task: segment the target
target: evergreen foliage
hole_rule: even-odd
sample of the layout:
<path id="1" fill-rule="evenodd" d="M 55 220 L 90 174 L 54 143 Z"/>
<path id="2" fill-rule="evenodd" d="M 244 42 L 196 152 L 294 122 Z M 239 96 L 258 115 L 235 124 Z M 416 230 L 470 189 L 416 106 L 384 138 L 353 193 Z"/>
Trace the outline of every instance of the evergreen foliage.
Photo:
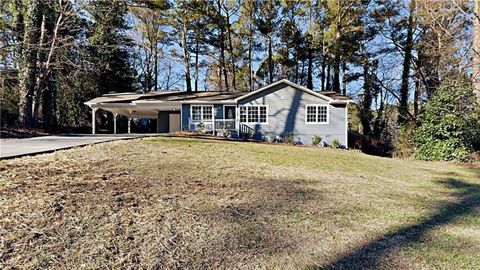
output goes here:
<path id="1" fill-rule="evenodd" d="M 128 51 L 128 47 L 132 46 L 131 42 L 127 37 L 125 32 L 128 28 L 125 20 L 125 16 L 127 12 L 127 7 L 125 2 L 117 1 L 94 1 L 92 5 L 92 9 L 91 13 L 93 21 L 88 27 L 89 43 L 91 60 L 91 76 L 94 82 L 95 92 L 99 95 L 111 92 L 128 92 L 133 91 L 134 74 L 130 64 L 130 56 Z"/>
<path id="2" fill-rule="evenodd" d="M 416 148 L 416 158 L 424 160 L 463 161 L 468 160 L 469 156 L 478 146 L 480 138 L 480 124 L 478 112 L 478 105 L 473 94 L 471 81 L 466 76 L 455 75 L 449 77 L 440 85 L 420 116 L 417 130 L 414 135 L 414 144 Z"/>

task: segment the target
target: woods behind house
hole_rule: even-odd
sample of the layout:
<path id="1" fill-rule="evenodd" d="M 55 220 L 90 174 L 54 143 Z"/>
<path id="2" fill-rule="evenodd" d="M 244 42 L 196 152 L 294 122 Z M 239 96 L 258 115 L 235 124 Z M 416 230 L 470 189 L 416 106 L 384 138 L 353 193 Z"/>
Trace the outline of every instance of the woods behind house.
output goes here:
<path id="1" fill-rule="evenodd" d="M 480 96 L 480 31 L 477 1 L 455 0 L 423 1 L 419 0 L 312 0 L 306 1 L 264 0 L 145 1 L 29 0 L 8 0 L 0 2 L 0 75 L 2 127 L 9 126 L 35 127 L 53 131 L 87 128 L 90 111 L 82 102 L 109 92 L 161 91 L 177 89 L 187 91 L 251 91 L 280 79 L 286 79 L 317 91 L 330 91 L 349 96 L 358 101 L 350 107 L 350 134 L 355 146 L 373 154 L 409 156 L 415 152 L 417 158 L 440 160 L 472 160 L 479 149 L 480 129 L 478 107 Z"/>

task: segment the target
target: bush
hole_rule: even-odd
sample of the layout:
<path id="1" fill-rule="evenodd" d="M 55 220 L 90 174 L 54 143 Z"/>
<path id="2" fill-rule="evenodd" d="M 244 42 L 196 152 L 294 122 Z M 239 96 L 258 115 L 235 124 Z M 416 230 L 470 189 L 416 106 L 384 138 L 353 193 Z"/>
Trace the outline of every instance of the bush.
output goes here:
<path id="1" fill-rule="evenodd" d="M 394 142 L 394 147 L 393 156 L 400 158 L 408 158 L 414 155 L 415 151 L 413 143 L 413 139 L 415 128 L 414 123 L 406 123 L 408 124 L 398 126 L 398 133 L 397 137 Z"/>
<path id="2" fill-rule="evenodd" d="M 458 75 L 447 78 L 436 91 L 431 99 L 426 105 L 424 110 L 420 115 L 418 125 L 419 125 L 414 134 L 414 143 L 416 150 L 415 157 L 422 160 L 453 161 L 465 161 L 469 159 L 469 155 L 478 147 L 478 143 L 480 136 L 480 125 L 475 97 L 473 93 L 471 84 L 468 77 Z"/>
<path id="3" fill-rule="evenodd" d="M 338 139 L 336 139 L 331 142 L 333 143 L 331 143 L 333 148 L 339 148 L 340 147 L 340 143 Z"/>
<path id="4" fill-rule="evenodd" d="M 291 133 L 285 133 L 280 137 L 282 137 L 282 141 L 287 144 L 294 144 L 295 140 L 295 138 L 293 134 Z"/>
<path id="5" fill-rule="evenodd" d="M 318 135 L 314 135 L 312 138 L 312 144 L 316 146 L 317 146 L 322 142 L 322 138 Z"/>

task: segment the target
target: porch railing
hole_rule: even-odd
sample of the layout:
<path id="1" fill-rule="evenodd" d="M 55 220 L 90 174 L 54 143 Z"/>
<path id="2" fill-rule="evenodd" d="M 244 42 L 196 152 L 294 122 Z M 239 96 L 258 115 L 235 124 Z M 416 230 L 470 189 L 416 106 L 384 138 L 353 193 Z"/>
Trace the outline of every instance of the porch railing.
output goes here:
<path id="1" fill-rule="evenodd" d="M 199 131 L 212 132 L 214 127 L 214 125 L 213 121 L 192 121 L 190 118 L 189 121 L 189 126 L 188 126 L 190 131 Z"/>
<path id="2" fill-rule="evenodd" d="M 215 130 L 236 130 L 237 128 L 237 126 L 238 120 L 232 119 L 215 119 Z"/>
<path id="3" fill-rule="evenodd" d="M 189 124 L 188 126 L 190 131 L 203 131 L 208 132 L 224 130 L 237 130 L 238 128 L 239 121 L 235 119 L 216 119 L 213 121 L 193 121 L 189 118 Z"/>

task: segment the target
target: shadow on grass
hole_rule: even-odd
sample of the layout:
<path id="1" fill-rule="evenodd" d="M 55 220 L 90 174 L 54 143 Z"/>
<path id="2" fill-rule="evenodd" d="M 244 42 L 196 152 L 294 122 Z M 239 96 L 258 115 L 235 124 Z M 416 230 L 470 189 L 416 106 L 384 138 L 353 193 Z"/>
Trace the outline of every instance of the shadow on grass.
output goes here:
<path id="1" fill-rule="evenodd" d="M 309 205 L 323 196 L 317 191 L 308 186 L 312 182 L 296 179 L 267 179 L 266 178 L 245 181 L 235 186 L 234 190 L 241 190 L 240 200 L 233 199 L 229 202 L 222 205 L 211 212 L 210 219 L 224 225 L 227 230 L 222 239 L 223 247 L 226 251 L 234 250 L 239 258 L 246 256 L 257 256 L 271 254 L 287 253 L 296 249 L 301 242 L 297 237 L 291 237 L 297 234 L 293 229 L 283 225 L 284 219 L 292 215 L 300 219 L 309 211 L 313 211 Z"/>
<path id="2" fill-rule="evenodd" d="M 451 222 L 458 218 L 472 213 L 480 208 L 480 185 L 467 183 L 453 178 L 446 178 L 438 181 L 442 184 L 455 191 L 456 202 L 448 203 L 440 206 L 438 211 L 430 217 L 422 222 L 408 226 L 394 232 L 386 234 L 379 238 L 351 252 L 346 254 L 325 266 L 317 267 L 311 267 L 308 269 L 371 269 L 380 268 L 383 261 L 388 260 L 388 256 L 398 249 L 415 243 L 419 241 L 431 230 L 437 227 Z"/>

